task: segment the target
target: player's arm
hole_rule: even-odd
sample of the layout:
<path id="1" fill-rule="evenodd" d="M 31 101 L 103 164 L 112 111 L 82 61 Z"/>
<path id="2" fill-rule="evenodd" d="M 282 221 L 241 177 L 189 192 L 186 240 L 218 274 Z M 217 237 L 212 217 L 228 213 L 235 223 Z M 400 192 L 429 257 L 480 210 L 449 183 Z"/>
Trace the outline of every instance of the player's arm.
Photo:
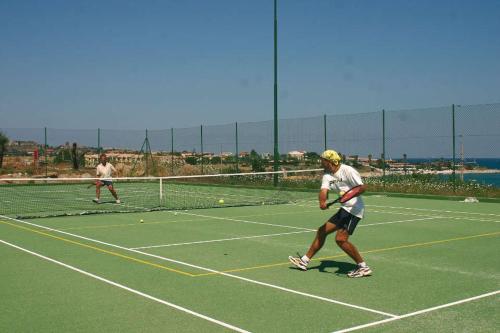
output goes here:
<path id="1" fill-rule="evenodd" d="M 322 210 L 328 209 L 327 203 L 328 195 L 328 189 L 322 187 L 319 193 L 319 205 Z"/>
<path id="2" fill-rule="evenodd" d="M 367 187 L 367 185 L 365 184 L 360 184 L 362 185 L 358 185 L 359 190 L 358 191 L 357 195 L 356 196 L 360 195 L 366 191 Z"/>
<path id="3" fill-rule="evenodd" d="M 366 189 L 366 185 L 362 184 L 360 185 L 358 185 L 352 188 L 344 194 L 342 196 L 339 201 L 340 203 L 344 203 L 352 199 L 353 198 L 358 196 L 362 194 Z"/>
<path id="4" fill-rule="evenodd" d="M 98 179 L 101 175 L 101 171 L 100 173 L 99 167 L 96 167 L 96 176 Z M 97 186 L 98 186 L 99 180 L 97 179 L 94 184 Z"/>
<path id="5" fill-rule="evenodd" d="M 348 181 L 354 186 L 348 191 L 340 198 L 340 203 L 343 203 L 348 201 L 355 197 L 359 196 L 360 195 L 364 192 L 366 191 L 367 185 L 362 183 L 362 179 L 360 175 L 357 171 L 353 169 L 353 170 L 348 176 Z"/>

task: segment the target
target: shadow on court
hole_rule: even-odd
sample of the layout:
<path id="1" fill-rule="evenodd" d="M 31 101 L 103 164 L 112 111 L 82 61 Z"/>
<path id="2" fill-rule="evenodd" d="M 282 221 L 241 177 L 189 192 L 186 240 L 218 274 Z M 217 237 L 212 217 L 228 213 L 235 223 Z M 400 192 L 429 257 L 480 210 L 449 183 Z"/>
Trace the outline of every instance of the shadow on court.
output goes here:
<path id="1" fill-rule="evenodd" d="M 319 272 L 340 275 L 346 275 L 350 271 L 356 269 L 357 266 L 354 263 L 338 261 L 330 260 L 322 260 L 319 265 L 314 266 L 310 266 L 306 269 L 311 270 L 318 270 Z M 290 267 L 290 269 L 294 269 L 299 270 L 298 268 L 294 267 Z"/>

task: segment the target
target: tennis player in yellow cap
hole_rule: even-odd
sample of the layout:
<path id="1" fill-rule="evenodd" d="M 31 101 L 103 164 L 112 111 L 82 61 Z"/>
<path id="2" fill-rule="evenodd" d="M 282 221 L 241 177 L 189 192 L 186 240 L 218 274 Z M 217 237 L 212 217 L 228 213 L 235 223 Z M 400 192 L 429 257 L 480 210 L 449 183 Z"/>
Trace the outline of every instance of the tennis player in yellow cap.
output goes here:
<path id="1" fill-rule="evenodd" d="M 335 150 L 325 150 L 321 156 L 321 162 L 325 172 L 322 179 L 322 183 L 319 195 L 319 205 L 322 210 L 328 209 L 327 200 L 329 191 L 337 192 L 341 196 L 350 193 L 355 195 L 347 201 L 341 200 L 341 208 L 321 226 L 317 231 L 316 236 L 306 254 L 302 256 L 297 253 L 298 257 L 290 256 L 289 261 L 298 268 L 305 271 L 310 261 L 313 257 L 323 246 L 327 236 L 332 233 L 336 232 L 335 240 L 338 246 L 357 263 L 357 268 L 347 273 L 348 277 L 355 278 L 372 275 L 372 270 L 364 261 L 356 247 L 349 240 L 349 236 L 352 235 L 358 223 L 362 219 L 364 212 L 364 204 L 360 194 L 366 190 L 366 185 L 363 184 L 360 174 L 352 167 L 341 163 L 341 157 Z"/>

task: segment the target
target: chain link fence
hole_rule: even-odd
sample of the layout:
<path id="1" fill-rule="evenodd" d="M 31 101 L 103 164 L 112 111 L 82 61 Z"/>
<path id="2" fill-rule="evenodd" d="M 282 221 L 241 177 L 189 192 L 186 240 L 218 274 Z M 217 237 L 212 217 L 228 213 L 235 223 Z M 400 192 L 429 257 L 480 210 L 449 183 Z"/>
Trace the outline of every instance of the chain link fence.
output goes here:
<path id="1" fill-rule="evenodd" d="M 318 155 L 325 149 L 334 149 L 341 152 L 346 162 L 373 176 L 431 170 L 463 175 L 464 170 L 477 169 L 500 169 L 500 103 L 477 105 L 453 105 L 441 107 L 409 110 L 384 110 L 360 114 L 330 115 L 292 119 L 280 119 L 278 141 L 281 166 L 288 169 L 319 167 Z M 93 173 L 100 152 L 105 152 L 119 167 L 120 174 L 124 176 L 147 175 L 167 176 L 174 175 L 226 173 L 244 171 L 272 170 L 274 145 L 273 120 L 219 125 L 200 125 L 188 128 L 168 128 L 161 130 L 66 129 L 40 128 L 1 128 L 0 130 L 9 140 L 4 152 L 2 174 L 19 172 L 31 175 L 49 176 L 55 174 Z"/>

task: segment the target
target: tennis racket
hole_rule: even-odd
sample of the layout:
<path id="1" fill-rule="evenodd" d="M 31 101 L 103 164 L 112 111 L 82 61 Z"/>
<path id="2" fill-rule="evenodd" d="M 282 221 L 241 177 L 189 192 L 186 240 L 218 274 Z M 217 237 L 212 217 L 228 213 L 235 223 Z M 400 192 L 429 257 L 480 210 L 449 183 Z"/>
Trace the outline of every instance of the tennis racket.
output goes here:
<path id="1" fill-rule="evenodd" d="M 344 194 L 333 201 L 327 203 L 327 208 L 337 203 L 344 203 L 357 196 L 361 194 L 362 190 L 362 185 L 358 185 L 358 186 L 352 188 L 348 191 L 344 193 Z"/>

